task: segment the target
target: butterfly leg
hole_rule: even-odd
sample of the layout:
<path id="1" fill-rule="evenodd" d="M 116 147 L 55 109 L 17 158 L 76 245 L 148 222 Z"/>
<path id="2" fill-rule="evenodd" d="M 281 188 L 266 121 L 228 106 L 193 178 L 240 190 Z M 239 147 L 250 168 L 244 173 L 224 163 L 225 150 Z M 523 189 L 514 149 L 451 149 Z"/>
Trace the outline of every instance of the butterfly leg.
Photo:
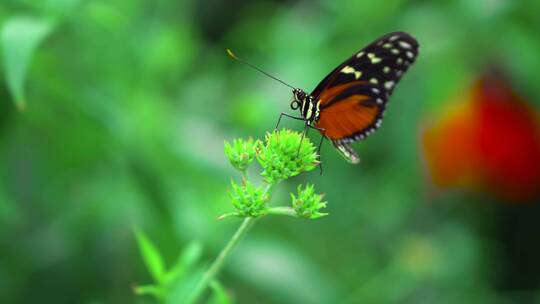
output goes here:
<path id="1" fill-rule="evenodd" d="M 325 129 L 323 128 L 318 128 L 307 123 L 306 123 L 302 136 L 297 154 L 297 158 L 298 157 L 303 139 L 307 134 L 310 128 L 315 129 L 319 131 L 324 134 Z M 327 137 L 323 135 L 322 134 L 317 150 L 317 154 L 319 165 L 320 171 L 320 175 L 322 175 L 323 168 L 322 167 L 321 155 L 321 151 L 323 140 Z"/>
<path id="2" fill-rule="evenodd" d="M 323 140 L 326 138 L 323 134 L 319 143 L 317 152 L 318 156 L 319 165 L 320 171 L 320 175 L 322 175 L 323 171 L 321 156 L 321 151 Z"/>
<path id="3" fill-rule="evenodd" d="M 296 117 L 283 112 L 282 112 L 279 117 L 278 121 L 276 125 L 275 130 L 277 130 L 281 121 L 282 117 L 284 116 L 294 119 L 298 120 L 307 121 L 302 117 Z"/>
<path id="4" fill-rule="evenodd" d="M 303 130 L 299 146 L 297 153 L 297 157 L 298 157 L 300 152 L 302 143 L 305 136 L 306 136 L 309 129 L 310 125 L 306 122 L 304 130 Z"/>
<path id="5" fill-rule="evenodd" d="M 326 137 L 327 136 L 323 135 L 325 130 L 324 128 L 319 128 L 310 125 L 309 127 L 317 130 L 322 133 L 321 136 L 317 151 L 319 164 L 320 171 L 320 175 L 322 175 L 322 171 L 323 171 L 322 167 L 321 154 L 321 150 L 323 141 Z"/>

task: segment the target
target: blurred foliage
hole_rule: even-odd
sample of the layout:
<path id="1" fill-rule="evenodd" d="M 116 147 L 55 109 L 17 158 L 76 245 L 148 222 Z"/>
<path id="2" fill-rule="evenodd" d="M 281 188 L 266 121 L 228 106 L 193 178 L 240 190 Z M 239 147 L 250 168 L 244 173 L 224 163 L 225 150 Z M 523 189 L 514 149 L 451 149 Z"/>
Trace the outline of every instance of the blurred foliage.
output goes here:
<path id="1" fill-rule="evenodd" d="M 160 250 L 163 261 L 174 261 L 193 239 L 205 244 L 204 261 L 214 257 L 239 223 L 214 219 L 230 208 L 226 192 L 233 171 L 223 153 L 222 142 L 238 136 L 260 138 L 275 126 L 279 113 L 288 110 L 291 90 L 227 58 L 225 48 L 232 48 L 242 57 L 308 92 L 338 63 L 381 34 L 396 30 L 408 31 L 419 39 L 421 47 L 419 59 L 399 84 L 392 96 L 383 127 L 366 141 L 355 146 L 363 160 L 357 167 L 346 163 L 328 143 L 322 147 L 323 175 L 315 171 L 290 179 L 274 195 L 274 201 L 287 201 L 296 184 L 314 183 L 332 204 L 327 207 L 331 215 L 309 225 L 283 216 L 260 221 L 234 252 L 218 283 L 211 284 L 216 298 L 226 290 L 235 303 L 530 303 L 540 300 L 540 244 L 538 240 L 540 204 L 504 205 L 491 196 L 452 191 L 435 194 L 426 175 L 418 138 L 424 120 L 469 85 L 488 64 L 504 68 L 514 88 L 537 110 L 540 104 L 537 76 L 540 69 L 540 2 L 532 0 L 374 1 L 295 1 L 265 0 L 254 1 L 32 0 L 4 0 L 0 5 L 1 42 L 0 121 L 0 227 L 0 303 L 155 303 L 151 297 L 136 297 L 132 286 L 154 281 L 140 258 L 132 226 L 140 227 Z M 298 131 L 303 127 L 300 122 L 288 121 L 283 124 Z M 313 131 L 310 135 L 316 143 L 319 137 Z"/>
<path id="2" fill-rule="evenodd" d="M 203 265 L 200 265 L 200 259 L 202 255 L 202 245 L 196 241 L 190 243 L 184 248 L 180 249 L 180 254 L 170 269 L 165 270 L 165 262 L 159 250 L 144 232 L 136 229 L 135 233 L 140 252 L 148 270 L 155 284 L 141 285 L 134 287 L 135 294 L 142 296 L 151 296 L 161 303 L 179 303 L 184 301 L 190 293 L 193 286 L 201 276 L 203 271 Z M 229 299 L 223 292 L 222 286 L 216 281 L 212 283 L 215 301 L 225 302 Z"/>

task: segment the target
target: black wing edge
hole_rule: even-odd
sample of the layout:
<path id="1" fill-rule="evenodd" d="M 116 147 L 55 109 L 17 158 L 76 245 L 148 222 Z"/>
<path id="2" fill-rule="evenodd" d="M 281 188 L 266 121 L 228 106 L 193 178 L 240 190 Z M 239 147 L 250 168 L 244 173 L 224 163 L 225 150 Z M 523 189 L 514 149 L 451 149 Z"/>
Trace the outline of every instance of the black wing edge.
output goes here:
<path id="1" fill-rule="evenodd" d="M 386 40 L 392 37 L 396 36 L 406 42 L 410 43 L 415 54 L 415 60 L 418 54 L 419 44 L 414 37 L 407 33 L 402 31 L 394 31 L 386 34 L 378 38 L 357 52 L 352 55 L 339 65 L 333 70 L 321 81 L 319 83 L 311 93 L 311 96 L 317 98 L 321 93 L 323 89 L 327 87 L 329 81 L 331 81 L 337 73 L 339 73 L 343 67 L 356 59 L 356 54 L 357 54 L 363 51 L 365 52 L 375 46 L 381 42 Z"/>
<path id="2" fill-rule="evenodd" d="M 337 140 L 332 140 L 332 142 L 335 147 L 339 152 L 349 163 L 353 164 L 357 164 L 360 162 L 360 158 L 358 154 L 352 147 L 349 143 L 344 142 Z"/>

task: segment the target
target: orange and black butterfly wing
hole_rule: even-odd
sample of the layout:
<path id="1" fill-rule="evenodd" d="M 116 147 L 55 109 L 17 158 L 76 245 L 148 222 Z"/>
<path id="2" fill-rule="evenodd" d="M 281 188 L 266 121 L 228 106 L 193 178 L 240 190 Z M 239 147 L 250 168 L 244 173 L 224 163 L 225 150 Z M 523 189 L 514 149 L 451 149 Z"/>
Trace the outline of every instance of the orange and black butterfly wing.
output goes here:
<path id="1" fill-rule="evenodd" d="M 359 159 L 355 151 L 351 148 L 350 143 L 364 139 L 380 127 L 388 99 L 401 77 L 415 60 L 418 54 L 418 43 L 413 37 L 406 33 L 400 32 L 394 32 L 383 36 L 373 42 L 359 52 L 353 55 L 329 74 L 315 89 L 311 94 L 315 100 L 320 100 L 320 116 L 315 126 L 321 129 L 323 134 L 330 139 L 347 160 L 353 163 L 357 163 Z"/>

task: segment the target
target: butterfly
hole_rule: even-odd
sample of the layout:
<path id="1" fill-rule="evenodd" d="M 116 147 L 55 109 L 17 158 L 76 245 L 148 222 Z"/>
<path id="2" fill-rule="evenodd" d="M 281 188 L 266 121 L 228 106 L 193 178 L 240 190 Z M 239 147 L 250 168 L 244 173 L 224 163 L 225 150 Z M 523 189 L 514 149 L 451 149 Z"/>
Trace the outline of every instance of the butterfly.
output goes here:
<path id="1" fill-rule="evenodd" d="M 290 104 L 291 109 L 299 110 L 301 117 L 296 117 L 282 112 L 277 125 L 284 116 L 305 121 L 306 126 L 319 130 L 323 137 L 329 139 L 345 159 L 351 163 L 356 164 L 360 161 L 359 154 L 352 148 L 351 143 L 363 140 L 376 131 L 381 125 L 389 98 L 398 82 L 418 56 L 419 45 L 416 39 L 404 32 L 391 32 L 377 39 L 350 57 L 339 65 L 322 80 L 310 94 L 301 89 L 293 87 L 248 63 L 244 62 L 252 67 L 292 88 L 293 98 Z M 230 55 L 237 60 L 241 60 L 228 50 Z"/>

